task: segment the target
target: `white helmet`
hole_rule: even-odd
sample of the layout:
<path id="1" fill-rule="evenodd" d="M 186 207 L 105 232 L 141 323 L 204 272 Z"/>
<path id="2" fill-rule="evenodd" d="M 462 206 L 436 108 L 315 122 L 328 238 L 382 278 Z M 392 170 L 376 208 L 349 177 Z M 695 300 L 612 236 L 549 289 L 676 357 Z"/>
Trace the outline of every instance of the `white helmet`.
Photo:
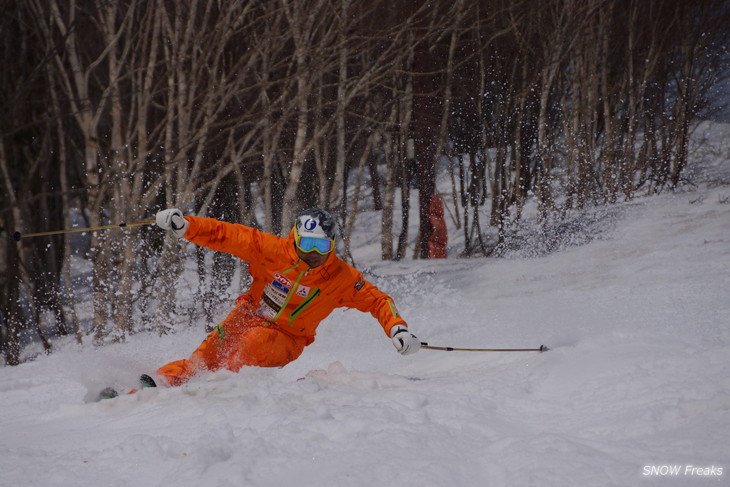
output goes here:
<path id="1" fill-rule="evenodd" d="M 336 229 L 336 224 L 334 218 L 326 211 L 319 208 L 310 208 L 300 212 L 297 217 L 295 225 L 297 234 L 302 237 L 309 237 L 331 239 L 335 239 Z"/>

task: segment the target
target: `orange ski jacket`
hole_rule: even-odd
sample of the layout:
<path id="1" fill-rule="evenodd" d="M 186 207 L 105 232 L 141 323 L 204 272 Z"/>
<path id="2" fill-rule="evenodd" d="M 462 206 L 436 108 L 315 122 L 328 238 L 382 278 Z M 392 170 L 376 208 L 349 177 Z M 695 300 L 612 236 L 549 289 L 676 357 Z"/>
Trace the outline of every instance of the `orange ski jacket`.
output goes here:
<path id="1" fill-rule="evenodd" d="M 398 324 L 408 326 L 400 316 L 391 297 L 364 279 L 362 274 L 331 252 L 322 266 L 312 268 L 299 258 L 295 250 L 293 230 L 286 239 L 239 224 L 233 224 L 209 218 L 185 216 L 190 223 L 184 237 L 195 244 L 231 254 L 249 263 L 249 271 L 253 279 L 249 291 L 238 299 L 247 301 L 252 310 L 269 324 L 277 327 L 286 333 L 307 338 L 307 345 L 313 343 L 318 325 L 336 308 L 354 308 L 364 312 L 370 312 L 379 322 L 388 336 L 392 327 Z"/>

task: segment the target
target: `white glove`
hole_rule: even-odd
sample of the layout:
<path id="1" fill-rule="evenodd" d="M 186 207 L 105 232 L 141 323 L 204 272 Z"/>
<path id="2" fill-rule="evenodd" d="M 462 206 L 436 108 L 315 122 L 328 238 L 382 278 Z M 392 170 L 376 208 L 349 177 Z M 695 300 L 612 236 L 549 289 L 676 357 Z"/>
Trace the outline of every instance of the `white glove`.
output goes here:
<path id="1" fill-rule="evenodd" d="M 189 223 L 183 216 L 182 212 L 179 209 L 173 208 L 160 211 L 156 215 L 156 224 L 161 228 L 165 230 L 171 230 L 178 237 L 183 237 L 188 229 Z"/>
<path id="2" fill-rule="evenodd" d="M 396 349 L 400 354 L 405 355 L 413 354 L 419 350 L 421 346 L 421 343 L 415 335 L 409 332 L 407 327 L 402 325 L 396 325 L 391 328 L 390 333 L 393 343 Z"/>

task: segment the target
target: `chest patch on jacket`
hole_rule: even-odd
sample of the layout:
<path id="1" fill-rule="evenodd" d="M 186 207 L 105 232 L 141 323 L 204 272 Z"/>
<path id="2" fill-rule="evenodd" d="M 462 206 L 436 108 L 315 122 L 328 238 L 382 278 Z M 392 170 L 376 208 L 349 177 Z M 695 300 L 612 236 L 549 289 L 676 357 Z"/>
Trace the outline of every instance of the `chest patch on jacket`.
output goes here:
<path id="1" fill-rule="evenodd" d="M 264 288 L 261 301 L 257 310 L 258 315 L 266 319 L 271 319 L 275 317 L 285 302 L 290 289 L 277 278 L 278 274 L 276 274 L 274 279 Z"/>
<path id="2" fill-rule="evenodd" d="M 279 273 L 274 273 L 274 278 L 275 280 L 288 288 L 291 288 L 293 282 L 286 277 Z"/>

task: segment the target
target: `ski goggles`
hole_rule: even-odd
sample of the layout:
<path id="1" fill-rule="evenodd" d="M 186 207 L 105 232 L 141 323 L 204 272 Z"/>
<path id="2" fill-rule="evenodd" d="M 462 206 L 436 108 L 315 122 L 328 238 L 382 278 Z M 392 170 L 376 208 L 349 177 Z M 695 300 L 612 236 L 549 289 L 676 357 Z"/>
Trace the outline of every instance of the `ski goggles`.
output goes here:
<path id="1" fill-rule="evenodd" d="M 300 236 L 295 228 L 294 234 L 296 247 L 304 253 L 316 252 L 321 255 L 325 255 L 331 252 L 334 248 L 335 244 L 333 239 Z"/>

